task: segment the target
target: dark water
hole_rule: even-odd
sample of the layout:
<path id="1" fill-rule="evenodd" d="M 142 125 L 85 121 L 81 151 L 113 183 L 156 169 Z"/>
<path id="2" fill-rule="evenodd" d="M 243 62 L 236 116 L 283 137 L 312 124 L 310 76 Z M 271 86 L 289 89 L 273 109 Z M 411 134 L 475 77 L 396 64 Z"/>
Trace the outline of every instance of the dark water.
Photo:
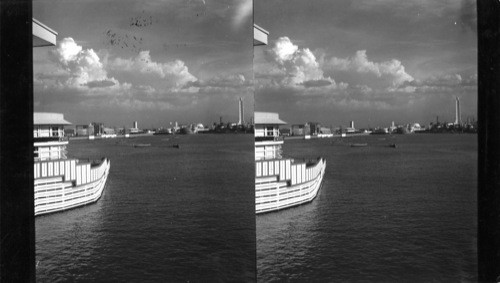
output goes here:
<path id="1" fill-rule="evenodd" d="M 477 144 L 477 135 L 439 135 L 417 134 L 411 135 L 357 137 L 342 141 L 329 139 L 319 140 L 285 140 L 284 153 L 297 157 L 325 156 L 328 161 L 323 185 L 317 198 L 311 203 L 290 209 L 257 217 L 257 277 L 259 282 L 281 281 L 354 282 L 477 282 L 476 216 Z M 367 147 L 348 147 L 349 143 L 368 143 Z M 397 148 L 387 147 L 391 143 L 397 143 Z"/>
<path id="2" fill-rule="evenodd" d="M 254 155 L 252 135 L 192 135 L 188 136 L 165 136 L 87 141 L 71 141 L 68 150 L 71 157 L 96 159 L 106 155 L 111 161 L 111 169 L 104 195 L 97 203 L 77 209 L 36 218 L 37 280 L 41 282 L 73 281 L 156 282 L 255 281 L 256 246 L 254 195 Z M 132 143 L 150 143 L 151 147 L 133 148 Z M 177 142 L 181 149 L 170 147 Z"/>

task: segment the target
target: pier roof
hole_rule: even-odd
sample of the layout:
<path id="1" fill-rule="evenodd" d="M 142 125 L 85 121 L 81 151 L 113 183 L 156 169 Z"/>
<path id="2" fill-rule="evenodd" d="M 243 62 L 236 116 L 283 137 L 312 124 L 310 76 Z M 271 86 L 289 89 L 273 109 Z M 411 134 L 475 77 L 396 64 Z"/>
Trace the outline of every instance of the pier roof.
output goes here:
<path id="1" fill-rule="evenodd" d="M 70 125 L 72 124 L 64 119 L 64 115 L 60 113 L 37 112 L 36 112 L 35 112 L 33 116 L 34 120 L 34 125 Z"/>
<path id="2" fill-rule="evenodd" d="M 288 124 L 280 119 L 279 120 L 279 115 L 278 113 L 266 112 L 255 112 L 254 114 L 254 118 L 255 124 L 270 124 L 281 125 Z"/>
<path id="3" fill-rule="evenodd" d="M 268 38 L 269 32 L 261 27 L 257 25 L 254 22 L 254 38 L 253 45 L 256 46 L 263 45 L 267 45 L 268 43 Z"/>
<path id="4" fill-rule="evenodd" d="M 33 47 L 52 46 L 56 45 L 56 42 L 58 33 L 39 21 L 33 18 L 32 20 L 33 46 Z"/>

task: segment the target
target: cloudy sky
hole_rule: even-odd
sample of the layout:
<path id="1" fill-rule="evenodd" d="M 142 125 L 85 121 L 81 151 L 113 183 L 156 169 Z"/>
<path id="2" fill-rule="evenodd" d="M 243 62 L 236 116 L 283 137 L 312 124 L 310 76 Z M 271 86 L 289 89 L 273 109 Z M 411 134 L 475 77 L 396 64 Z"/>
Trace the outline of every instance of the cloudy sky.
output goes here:
<path id="1" fill-rule="evenodd" d="M 427 125 L 438 117 L 440 121 L 454 122 L 455 96 L 460 98 L 463 119 L 477 115 L 477 46 L 475 1 L 463 0 L 448 0 L 444 1 L 422 0 L 407 1 L 393 0 L 317 0 L 311 1 L 293 0 L 254 1 L 254 22 L 271 32 L 269 45 L 254 49 L 255 93 L 255 109 L 259 111 L 270 111 L 279 112 L 281 118 L 290 123 L 301 123 L 307 121 L 318 121 L 325 125 L 346 126 L 353 119 L 356 127 L 388 126 L 392 120 L 399 124 L 415 122 Z"/>
<path id="2" fill-rule="evenodd" d="M 222 116 L 224 121 L 238 122 L 238 99 L 243 96 L 247 122 L 253 114 L 252 25 L 252 0 L 150 0 L 146 1 L 128 0 L 80 0 L 76 1 L 60 0 L 33 0 L 33 17 L 58 32 L 57 46 L 34 49 L 34 111 L 60 112 L 65 114 L 66 119 L 75 124 L 102 122 L 109 126 L 132 126 L 132 122 L 137 120 L 141 128 L 168 126 L 170 122 L 211 124 Z"/>

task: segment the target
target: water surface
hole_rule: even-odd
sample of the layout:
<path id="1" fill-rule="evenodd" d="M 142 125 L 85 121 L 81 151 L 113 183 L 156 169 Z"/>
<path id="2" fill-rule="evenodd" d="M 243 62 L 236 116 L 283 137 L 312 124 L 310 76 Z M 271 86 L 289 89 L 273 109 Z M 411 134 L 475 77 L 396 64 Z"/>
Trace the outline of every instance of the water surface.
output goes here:
<path id="1" fill-rule="evenodd" d="M 322 187 L 316 199 L 308 204 L 282 211 L 257 216 L 257 266 L 259 282 L 285 281 L 350 282 L 477 282 L 477 251 L 476 247 L 477 215 L 476 185 L 477 181 L 477 135 L 425 134 L 414 135 L 368 136 L 344 139 L 286 140 L 283 154 L 300 158 L 327 157 L 327 166 Z M 367 143 L 368 147 L 350 147 L 349 143 Z M 398 148 L 390 148 L 388 144 L 396 144 Z"/>
<path id="2" fill-rule="evenodd" d="M 156 136 L 125 139 L 94 140 L 80 140 L 70 141 L 67 154 L 72 157 L 97 159 L 106 155 L 111 161 L 111 168 L 104 194 L 97 203 L 69 211 L 43 216 L 36 218 L 36 242 L 37 282 L 77 281 L 167 282 L 220 281 L 255 281 L 255 255 L 254 156 L 252 135 L 191 135 L 187 136 Z M 131 145 L 140 143 L 152 145 L 149 147 L 135 148 Z M 174 148 L 172 144 L 180 144 L 180 149 Z"/>

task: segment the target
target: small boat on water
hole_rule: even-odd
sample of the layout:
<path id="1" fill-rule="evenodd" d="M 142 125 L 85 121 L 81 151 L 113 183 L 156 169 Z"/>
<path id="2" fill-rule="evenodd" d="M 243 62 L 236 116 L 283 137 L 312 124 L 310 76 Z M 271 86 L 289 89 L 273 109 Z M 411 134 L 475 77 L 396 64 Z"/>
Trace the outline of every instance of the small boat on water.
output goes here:
<path id="1" fill-rule="evenodd" d="M 397 148 L 397 145 L 395 144 L 389 144 L 389 147 L 393 148 Z"/>
<path id="2" fill-rule="evenodd" d="M 133 144 L 133 146 L 137 148 L 140 147 L 149 147 L 152 145 L 148 143 L 149 144 Z"/>
<path id="3" fill-rule="evenodd" d="M 176 148 L 180 149 L 178 148 L 180 148 L 179 144 L 175 144 L 171 147 Z"/>
<path id="4" fill-rule="evenodd" d="M 349 146 L 354 147 L 365 147 L 369 145 L 366 143 L 354 143 Z"/>

